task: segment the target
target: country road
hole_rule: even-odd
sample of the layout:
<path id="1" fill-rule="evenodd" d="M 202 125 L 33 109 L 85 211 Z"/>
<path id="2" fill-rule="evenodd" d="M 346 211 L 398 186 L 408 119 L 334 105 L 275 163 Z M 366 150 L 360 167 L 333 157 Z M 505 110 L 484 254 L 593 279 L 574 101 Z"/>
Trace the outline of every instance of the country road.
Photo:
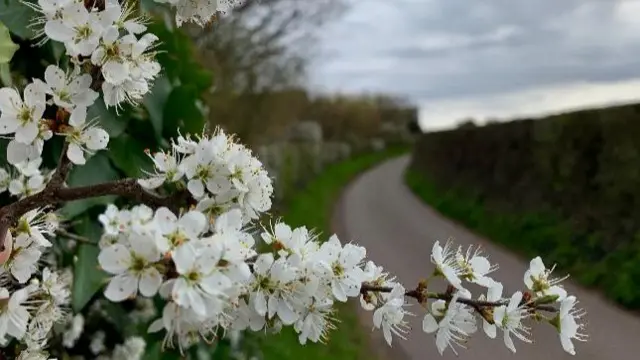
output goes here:
<path id="1" fill-rule="evenodd" d="M 523 289 L 523 275 L 528 266 L 528 259 L 523 259 L 444 218 L 417 199 L 403 183 L 402 174 L 409 160 L 406 155 L 389 161 L 361 175 L 345 190 L 334 215 L 334 228 L 343 241 L 352 241 L 367 247 L 368 257 L 398 277 L 408 289 L 413 287 L 419 279 L 431 273 L 432 267 L 429 258 L 433 241 L 454 237 L 456 244 L 464 246 L 481 244 L 491 261 L 501 265 L 494 278 L 503 282 L 506 294 Z M 413 330 L 406 341 L 394 337 L 393 349 L 380 348 L 381 360 L 388 359 L 480 359 L 559 360 L 563 359 L 604 360 L 612 359 L 627 360 L 640 358 L 640 317 L 623 311 L 593 292 L 578 287 L 567 280 L 565 286 L 569 292 L 577 296 L 581 306 L 587 310 L 589 341 L 585 343 L 575 342 L 577 355 L 571 356 L 563 351 L 557 334 L 551 326 L 545 324 L 533 328 L 534 344 L 526 344 L 514 338 L 518 354 L 512 354 L 504 345 L 501 331 L 496 339 L 488 339 L 481 330 L 467 344 L 467 349 L 459 349 L 457 358 L 449 348 L 442 358 L 437 351 L 433 335 L 423 333 L 421 325 L 424 312 L 417 304 L 409 309 L 417 315 L 411 319 Z M 380 330 L 372 334 L 377 345 L 381 344 Z M 366 313 L 363 320 L 369 327 L 371 323 L 371 313 Z"/>

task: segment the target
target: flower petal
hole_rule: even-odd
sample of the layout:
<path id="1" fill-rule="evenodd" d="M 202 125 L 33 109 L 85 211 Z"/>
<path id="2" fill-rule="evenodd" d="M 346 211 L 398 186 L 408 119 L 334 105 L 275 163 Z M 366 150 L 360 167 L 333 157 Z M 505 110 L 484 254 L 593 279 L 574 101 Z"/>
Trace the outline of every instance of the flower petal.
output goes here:
<path id="1" fill-rule="evenodd" d="M 119 274 L 127 270 L 131 262 L 131 255 L 129 249 L 125 246 L 121 244 L 115 244 L 101 250 L 101 251 L 98 257 L 98 262 L 102 269 L 112 274 Z"/>
<path id="2" fill-rule="evenodd" d="M 437 331 L 439 327 L 438 323 L 437 322 L 432 314 L 428 314 L 424 317 L 423 321 L 422 326 L 424 332 L 428 333 L 432 333 Z"/>
<path id="3" fill-rule="evenodd" d="M 77 165 L 83 165 L 87 162 L 84 156 L 84 152 L 80 146 L 74 143 L 70 143 L 67 150 L 67 156 L 71 162 Z"/>
<path id="4" fill-rule="evenodd" d="M 125 300 L 130 297 L 136 294 L 138 287 L 138 279 L 135 277 L 127 273 L 119 275 L 112 278 L 107 287 L 105 291 L 105 296 L 110 300 L 115 302 L 119 302 Z"/>
<path id="5" fill-rule="evenodd" d="M 87 112 L 87 108 L 85 107 L 81 107 L 79 106 L 74 109 L 71 113 L 69 120 L 69 125 L 79 128 L 86 122 Z"/>
<path id="6" fill-rule="evenodd" d="M 92 127 L 86 131 L 83 135 L 83 137 L 87 147 L 91 150 L 101 150 L 106 148 L 109 141 L 109 135 L 104 129 L 97 127 Z"/>
<path id="7" fill-rule="evenodd" d="M 23 103 L 19 93 L 13 88 L 6 87 L 0 89 L 0 111 L 4 114 L 16 114 L 19 109 L 21 108 Z"/>
<path id="8" fill-rule="evenodd" d="M 162 277 L 158 270 L 152 267 L 149 267 L 143 271 L 140 279 L 139 286 L 140 292 L 143 296 L 150 297 L 154 296 L 157 292 L 162 283 Z"/>
<path id="9" fill-rule="evenodd" d="M 49 65 L 45 71 L 44 78 L 46 82 L 52 89 L 56 90 L 60 90 L 64 88 L 66 84 L 66 76 L 64 71 L 55 65 Z"/>

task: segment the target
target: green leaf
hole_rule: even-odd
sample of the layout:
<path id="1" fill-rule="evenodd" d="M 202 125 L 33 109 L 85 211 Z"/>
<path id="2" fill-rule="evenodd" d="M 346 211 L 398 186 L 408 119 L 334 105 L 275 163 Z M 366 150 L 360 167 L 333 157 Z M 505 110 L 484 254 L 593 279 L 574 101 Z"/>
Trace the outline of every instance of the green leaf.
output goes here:
<path id="1" fill-rule="evenodd" d="M 9 63 L 15 53 L 19 47 L 19 46 L 12 41 L 8 28 L 0 21 L 0 64 L 4 64 Z"/>
<path id="2" fill-rule="evenodd" d="M 129 116 L 117 115 L 114 108 L 108 109 L 105 104 L 102 97 L 99 97 L 94 104 L 88 109 L 87 118 L 91 120 L 98 117 L 100 125 L 107 131 L 111 139 L 117 137 L 126 129 L 129 120 Z"/>
<path id="3" fill-rule="evenodd" d="M 14 86 L 13 85 L 13 81 L 11 73 L 10 65 L 7 63 L 2 63 L 4 64 L 0 64 L 0 82 L 1 80 L 3 86 L 8 87 Z"/>
<path id="4" fill-rule="evenodd" d="M 188 84 L 196 87 L 199 94 L 205 91 L 211 87 L 213 82 L 213 73 L 209 70 L 194 62 L 193 65 L 185 69 L 182 73 L 180 77 L 181 83 Z"/>
<path id="5" fill-rule="evenodd" d="M 105 152 L 99 152 L 89 159 L 85 165 L 74 167 L 69 176 L 68 182 L 69 186 L 84 186 L 117 180 L 119 178 L 118 174 L 113 168 Z M 62 209 L 62 214 L 69 219 L 81 214 L 93 206 L 111 203 L 115 200 L 116 196 L 104 196 L 89 199 L 79 200 L 67 203 Z"/>
<path id="6" fill-rule="evenodd" d="M 187 85 L 174 88 L 165 104 L 164 113 L 164 129 L 163 133 L 165 137 L 173 137 L 177 135 L 177 131 L 179 128 L 182 134 L 190 133 L 192 134 L 202 132 L 205 122 L 204 116 L 196 104 L 196 99 L 198 99 L 198 92 L 194 87 Z"/>
<path id="7" fill-rule="evenodd" d="M 163 125 L 163 114 L 165 105 L 173 88 L 172 84 L 166 76 L 163 76 L 155 80 L 153 88 L 151 90 L 144 99 L 143 102 L 148 112 L 153 127 L 158 138 L 162 137 Z"/>
<path id="8" fill-rule="evenodd" d="M 33 33 L 32 29 L 28 27 L 32 20 L 38 17 L 38 14 L 30 7 L 17 0 L 0 0 L 0 21 L 14 34 L 24 39 L 33 37 Z M 33 3 L 33 0 L 28 2 Z"/>
<path id="9" fill-rule="evenodd" d="M 150 170 L 151 166 L 151 161 L 145 154 L 145 150 L 143 146 L 129 135 L 124 133 L 123 135 L 113 140 L 109 144 L 109 157 L 114 164 L 129 177 L 139 177 L 144 175 L 142 169 Z"/>
<path id="10" fill-rule="evenodd" d="M 87 244 L 80 244 L 77 253 L 77 260 L 74 265 L 74 277 L 72 297 L 72 307 L 75 313 L 81 311 L 93 296 L 102 286 L 107 276 L 99 267 L 97 259 L 99 252 L 98 246 Z M 79 225 L 75 227 L 76 232 L 82 236 L 86 237 L 95 242 L 99 240 L 101 233 L 101 227 L 93 220 L 89 216 L 85 216 L 82 220 Z"/>

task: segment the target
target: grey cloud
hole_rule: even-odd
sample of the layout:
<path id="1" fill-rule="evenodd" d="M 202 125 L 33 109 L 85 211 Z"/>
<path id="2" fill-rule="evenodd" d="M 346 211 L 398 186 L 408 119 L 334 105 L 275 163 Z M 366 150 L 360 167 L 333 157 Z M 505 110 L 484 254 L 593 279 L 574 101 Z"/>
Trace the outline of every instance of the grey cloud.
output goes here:
<path id="1" fill-rule="evenodd" d="M 449 99 L 494 93 L 505 93 L 543 86 L 584 81 L 617 81 L 640 76 L 640 35 L 625 26 L 616 16 L 615 8 L 623 0 L 503 0 L 481 1 L 459 0 L 394 0 L 396 5 L 390 6 L 390 1 L 356 0 L 351 11 L 358 11 L 357 16 L 347 16 L 345 21 L 336 23 L 325 35 L 324 44 L 331 57 L 320 59 L 316 74 L 322 85 L 345 90 L 366 90 L 391 91 L 407 95 L 417 100 L 438 98 Z M 358 71 L 358 65 L 379 60 L 383 59 L 391 65 L 378 71 Z"/>

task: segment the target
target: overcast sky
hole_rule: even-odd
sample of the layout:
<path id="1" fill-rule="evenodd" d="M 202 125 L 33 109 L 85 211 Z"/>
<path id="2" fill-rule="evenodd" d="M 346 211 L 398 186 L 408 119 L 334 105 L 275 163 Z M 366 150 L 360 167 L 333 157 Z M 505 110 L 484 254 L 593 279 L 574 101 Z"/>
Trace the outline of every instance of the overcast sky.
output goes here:
<path id="1" fill-rule="evenodd" d="M 477 118 L 531 115 L 567 109 L 640 99 L 640 1 L 626 0 L 346 0 L 352 3 L 347 13 L 326 28 L 321 35 L 321 55 L 313 63 L 311 81 L 317 88 L 350 92 L 369 91 L 385 91 L 405 95 L 421 106 L 421 124 L 427 128 L 441 128 L 454 125 L 467 115 Z"/>

